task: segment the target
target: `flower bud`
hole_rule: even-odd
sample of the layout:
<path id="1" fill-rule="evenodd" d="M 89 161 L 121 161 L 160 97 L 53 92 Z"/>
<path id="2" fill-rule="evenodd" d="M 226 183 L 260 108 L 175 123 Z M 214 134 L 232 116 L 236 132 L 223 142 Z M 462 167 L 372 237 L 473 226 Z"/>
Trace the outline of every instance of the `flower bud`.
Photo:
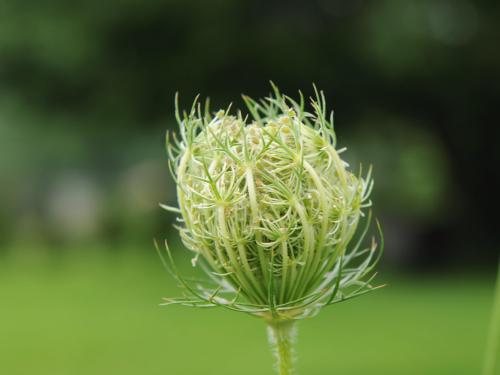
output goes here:
<path id="1" fill-rule="evenodd" d="M 248 122 L 221 109 L 213 118 L 206 112 L 202 117 L 195 103 L 189 115 L 179 120 L 182 140 L 170 147 L 171 162 L 177 184 L 178 201 L 182 224 L 179 228 L 184 245 L 205 262 L 205 269 L 218 285 L 211 290 L 201 287 L 186 287 L 194 300 L 183 304 L 223 306 L 261 316 L 269 320 L 288 320 L 311 316 L 322 307 L 357 295 L 372 287 L 361 280 L 372 269 L 375 244 L 365 250 L 356 245 L 351 251 L 348 246 L 356 231 L 364 209 L 370 205 L 368 198 L 372 185 L 370 173 L 365 178 L 350 171 L 336 149 L 333 123 L 326 118 L 324 97 L 322 92 L 312 101 L 313 113 L 306 112 L 301 104 L 281 95 L 275 86 L 275 95 L 259 103 L 244 96 L 251 118 Z M 353 286 L 362 286 L 357 292 L 350 292 Z M 354 270 L 346 271 L 345 266 L 350 263 Z M 367 257 L 361 262 L 355 259 L 363 255 Z"/>

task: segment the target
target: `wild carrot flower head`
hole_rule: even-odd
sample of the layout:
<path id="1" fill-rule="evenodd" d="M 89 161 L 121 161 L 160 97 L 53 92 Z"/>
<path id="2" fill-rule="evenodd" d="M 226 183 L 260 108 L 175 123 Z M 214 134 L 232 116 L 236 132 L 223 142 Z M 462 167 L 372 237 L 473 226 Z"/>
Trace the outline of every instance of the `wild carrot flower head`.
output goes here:
<path id="1" fill-rule="evenodd" d="M 181 137 L 170 137 L 167 142 L 171 169 L 176 180 L 179 208 L 164 207 L 180 213 L 178 228 L 185 246 L 194 253 L 193 266 L 199 262 L 214 283 L 213 288 L 190 284 L 175 273 L 187 293 L 184 297 L 166 302 L 194 306 L 220 306 L 261 316 L 269 320 L 299 319 L 313 315 L 322 307 L 365 293 L 373 288 L 364 280 L 374 266 L 375 241 L 363 250 L 361 237 L 352 247 L 351 242 L 367 207 L 372 205 L 368 198 L 372 187 L 371 170 L 364 176 L 352 172 L 340 155 L 344 149 L 336 150 L 336 137 L 333 127 L 333 115 L 327 116 L 325 96 L 315 89 L 316 97 L 310 101 L 311 111 L 306 110 L 302 94 L 298 102 L 284 95 L 273 85 L 274 95 L 259 101 L 243 96 L 248 112 L 221 110 L 212 115 L 207 107 L 203 113 L 196 99 L 189 113 L 177 114 Z"/>

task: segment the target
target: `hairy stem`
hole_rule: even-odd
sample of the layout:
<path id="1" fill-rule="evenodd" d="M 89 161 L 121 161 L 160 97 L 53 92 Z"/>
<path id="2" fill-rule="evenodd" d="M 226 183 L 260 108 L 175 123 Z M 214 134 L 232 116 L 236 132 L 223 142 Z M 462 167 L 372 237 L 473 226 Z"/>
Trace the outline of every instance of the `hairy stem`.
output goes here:
<path id="1" fill-rule="evenodd" d="M 296 326 L 294 321 L 279 321 L 275 322 L 270 322 L 268 326 L 268 334 L 270 345 L 276 360 L 276 368 L 279 375 L 290 375 L 295 374 L 293 366 L 295 357 L 294 349 L 296 334 Z"/>

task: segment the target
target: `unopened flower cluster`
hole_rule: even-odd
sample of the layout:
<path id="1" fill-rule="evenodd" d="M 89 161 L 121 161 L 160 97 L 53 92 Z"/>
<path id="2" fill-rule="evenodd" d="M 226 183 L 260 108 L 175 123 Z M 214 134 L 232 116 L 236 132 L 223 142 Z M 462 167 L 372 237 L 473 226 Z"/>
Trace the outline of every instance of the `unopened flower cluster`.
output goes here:
<path id="1" fill-rule="evenodd" d="M 274 94 L 258 102 L 244 95 L 248 116 L 237 110 L 233 115 L 231 109 L 221 110 L 212 115 L 195 101 L 189 113 L 177 114 L 180 130 L 180 137 L 170 137 L 168 142 L 171 168 L 176 181 L 179 209 L 172 209 L 180 214 L 178 228 L 185 246 L 193 252 L 193 265 L 200 263 L 215 285 L 190 284 L 177 275 L 185 290 L 185 296 L 177 299 L 168 299 L 167 303 L 178 303 L 191 306 L 220 306 L 261 316 L 269 320 L 288 320 L 311 316 L 324 306 L 363 294 L 372 289 L 366 277 L 371 271 L 376 260 L 374 256 L 376 245 L 374 241 L 365 248 L 361 245 L 363 236 L 356 236 L 358 224 L 370 202 L 368 198 L 373 184 L 369 175 L 354 174 L 340 156 L 342 150 L 337 150 L 332 117 L 327 116 L 324 94 L 316 91 L 316 98 L 311 100 L 311 112 L 306 111 L 303 97 L 297 102 L 281 94 L 274 85 Z M 351 246 L 352 237 L 360 238 Z"/>

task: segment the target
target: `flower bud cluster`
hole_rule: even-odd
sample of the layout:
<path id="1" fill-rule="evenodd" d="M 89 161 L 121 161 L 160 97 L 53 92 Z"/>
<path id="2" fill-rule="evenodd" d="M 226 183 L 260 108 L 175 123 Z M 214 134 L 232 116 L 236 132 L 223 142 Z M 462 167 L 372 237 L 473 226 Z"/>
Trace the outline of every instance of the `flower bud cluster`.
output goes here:
<path id="1" fill-rule="evenodd" d="M 206 264 L 205 268 L 220 286 L 211 292 L 200 289 L 194 293 L 201 303 L 228 306 L 272 319 L 295 319 L 310 315 L 323 306 L 345 297 L 340 289 L 350 287 L 349 281 L 358 282 L 368 271 L 374 246 L 368 249 L 369 258 L 350 275 L 344 272 L 342 262 L 346 263 L 359 256 L 359 251 L 348 252 L 348 246 L 356 231 L 364 208 L 370 205 L 368 198 L 372 185 L 370 173 L 365 177 L 353 174 L 335 146 L 336 139 L 331 118 L 327 120 L 323 93 L 317 93 L 316 100 L 312 100 L 313 113 L 305 112 L 303 100 L 297 102 L 283 95 L 274 87 L 275 95 L 258 102 L 244 96 L 250 116 L 232 115 L 229 110 L 221 110 L 211 117 L 209 113 L 202 114 L 199 105 L 194 104 L 190 113 L 177 116 L 181 131 L 181 139 L 170 143 L 169 153 L 176 182 L 181 223 L 178 227 L 185 246 L 195 253 L 195 259 L 202 258 Z M 223 297 L 222 293 L 232 291 L 235 296 L 232 302 Z"/>

